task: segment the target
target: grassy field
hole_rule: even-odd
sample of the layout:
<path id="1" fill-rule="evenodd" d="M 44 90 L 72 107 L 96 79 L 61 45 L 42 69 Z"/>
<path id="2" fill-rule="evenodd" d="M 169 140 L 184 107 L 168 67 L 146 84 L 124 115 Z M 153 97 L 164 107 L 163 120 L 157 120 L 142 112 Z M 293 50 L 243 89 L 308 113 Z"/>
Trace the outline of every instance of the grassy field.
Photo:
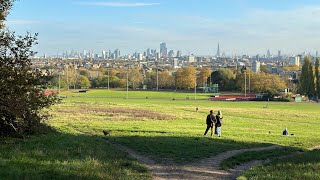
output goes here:
<path id="1" fill-rule="evenodd" d="M 125 99 L 126 91 L 117 91 L 97 90 L 84 93 L 64 92 L 63 96 L 67 96 L 60 105 L 54 106 L 51 111 L 52 117 L 48 124 L 58 129 L 47 136 L 39 136 L 24 140 L 7 140 L 2 142 L 0 149 L 0 167 L 7 167 L 5 172 L 0 171 L 0 177 L 36 177 L 41 178 L 57 176 L 63 178 L 73 177 L 77 178 L 128 179 L 147 179 L 151 177 L 147 170 L 133 159 L 128 158 L 111 145 L 107 144 L 100 139 L 88 134 L 93 134 L 103 137 L 102 130 L 112 130 L 111 136 L 107 138 L 113 142 L 129 147 L 141 153 L 152 157 L 159 163 L 174 163 L 183 164 L 195 161 L 218 154 L 227 150 L 266 146 L 276 144 L 295 149 L 307 151 L 307 148 L 320 145 L 320 129 L 318 116 L 320 108 L 319 104 L 260 102 L 218 102 L 208 101 L 209 94 L 197 94 L 197 101 L 193 100 L 194 93 L 162 92 L 129 92 L 129 99 Z M 215 111 L 222 110 L 224 117 L 222 128 L 222 137 L 203 137 L 206 116 L 211 108 Z M 243 176 L 249 177 L 258 172 L 263 172 L 265 167 L 252 170 Z M 293 136 L 283 137 L 281 132 L 286 127 Z M 291 173 L 284 165 L 280 171 Z M 268 157 L 269 152 L 262 152 L 261 157 Z M 236 164 L 247 159 L 239 158 L 234 163 Z M 248 158 L 255 159 L 258 155 L 251 154 Z M 318 155 L 318 152 L 310 152 L 310 156 Z M 44 164 L 44 166 L 36 166 L 36 164 Z M 265 168 L 273 168 L 271 164 Z M 267 103 L 269 108 L 263 108 Z M 23 166 L 23 171 L 17 172 Z M 309 167 L 309 163 L 302 167 Z M 315 174 L 320 175 L 319 170 Z M 199 112 L 195 111 L 198 106 Z M 12 148 L 16 150 L 8 151 Z"/>

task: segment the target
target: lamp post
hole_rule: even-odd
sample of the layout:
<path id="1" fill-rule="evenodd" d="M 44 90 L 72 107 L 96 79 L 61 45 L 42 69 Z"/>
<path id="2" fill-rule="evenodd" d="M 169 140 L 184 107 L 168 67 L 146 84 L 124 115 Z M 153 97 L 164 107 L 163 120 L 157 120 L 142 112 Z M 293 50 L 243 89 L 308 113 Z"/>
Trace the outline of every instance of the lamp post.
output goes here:
<path id="1" fill-rule="evenodd" d="M 68 71 L 68 65 L 67 67 L 67 88 L 69 91 L 69 71 L 68 73 L 69 69 Z"/>
<path id="2" fill-rule="evenodd" d="M 126 99 L 128 99 L 128 92 L 129 86 L 128 73 L 129 69 L 128 67 L 127 74 L 127 86 Z"/>
<path id="3" fill-rule="evenodd" d="M 58 91 L 58 96 L 60 100 L 60 70 L 59 73 L 59 78 Z"/>
<path id="4" fill-rule="evenodd" d="M 196 93 L 197 81 L 197 77 L 195 75 L 195 79 L 194 90 L 195 95 L 194 98 L 196 101 Z"/>
<path id="5" fill-rule="evenodd" d="M 251 73 L 249 69 L 248 73 L 249 77 L 249 94 L 251 94 Z"/>
<path id="6" fill-rule="evenodd" d="M 108 89 L 109 91 L 110 78 L 110 69 L 108 65 Z"/>
<path id="7" fill-rule="evenodd" d="M 157 87 L 156 88 L 158 92 L 159 89 L 159 70 L 157 65 Z"/>
<path id="8" fill-rule="evenodd" d="M 246 85 L 247 81 L 246 76 L 246 70 L 244 71 L 245 79 L 245 98 L 247 95 L 246 96 L 247 89 L 247 85 L 246 87 L 247 83 Z"/>

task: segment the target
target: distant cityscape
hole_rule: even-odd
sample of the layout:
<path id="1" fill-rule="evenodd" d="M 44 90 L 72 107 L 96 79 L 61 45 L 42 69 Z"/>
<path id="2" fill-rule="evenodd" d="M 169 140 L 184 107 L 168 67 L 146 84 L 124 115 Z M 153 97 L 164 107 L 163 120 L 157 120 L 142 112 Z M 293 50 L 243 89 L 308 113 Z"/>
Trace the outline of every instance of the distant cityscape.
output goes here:
<path id="1" fill-rule="evenodd" d="M 313 55 L 302 52 L 301 54 L 293 55 L 282 55 L 280 49 L 277 53 L 277 55 L 273 55 L 270 50 L 266 50 L 266 55 L 260 55 L 258 54 L 254 56 L 245 55 L 237 56 L 228 56 L 221 50 L 219 42 L 217 46 L 216 56 L 198 56 L 193 54 L 187 50 L 184 55 L 181 50 L 168 50 L 167 45 L 164 41 L 160 46 L 159 51 L 156 49 L 147 48 L 144 52 L 135 52 L 131 54 L 122 55 L 120 49 L 110 50 L 104 50 L 98 53 L 92 50 L 84 50 L 81 52 L 70 50 L 72 51 L 66 51 L 61 54 L 58 54 L 54 56 L 47 56 L 46 54 L 41 57 L 34 57 L 34 65 L 39 67 L 49 65 L 57 66 L 53 63 L 57 60 L 74 61 L 75 65 L 79 67 L 90 68 L 111 67 L 117 67 L 130 64 L 137 64 L 140 66 L 150 67 L 154 65 L 161 66 L 169 66 L 173 68 L 179 68 L 191 65 L 195 67 L 208 67 L 212 68 L 227 67 L 233 67 L 237 68 L 242 67 L 250 67 L 255 72 L 260 72 L 262 64 L 272 73 L 279 73 L 283 72 L 282 67 L 287 66 L 294 65 L 299 67 L 305 56 L 309 56 L 311 62 L 315 62 L 315 57 L 318 57 L 318 51 Z M 46 62 L 42 61 L 46 59 Z"/>

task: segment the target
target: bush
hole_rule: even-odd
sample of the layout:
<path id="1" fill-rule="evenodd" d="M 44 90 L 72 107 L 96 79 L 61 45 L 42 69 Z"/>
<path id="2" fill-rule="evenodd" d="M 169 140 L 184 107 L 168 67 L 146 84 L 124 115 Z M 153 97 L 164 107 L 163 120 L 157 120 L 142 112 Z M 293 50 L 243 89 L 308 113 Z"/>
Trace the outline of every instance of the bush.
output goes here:
<path id="1" fill-rule="evenodd" d="M 32 132 L 39 127 L 44 120 L 48 117 L 46 113 L 41 110 L 52 105 L 59 101 L 55 95 L 45 96 L 44 93 L 48 82 L 50 78 L 35 72 L 31 67 L 31 62 L 30 57 L 34 56 L 35 53 L 31 50 L 32 45 L 36 44 L 36 39 L 37 35 L 33 36 L 29 34 L 23 37 L 21 36 L 17 36 L 13 33 L 2 29 L 0 31 L 0 77 L 0 100 L 0 135 L 21 135 Z"/>

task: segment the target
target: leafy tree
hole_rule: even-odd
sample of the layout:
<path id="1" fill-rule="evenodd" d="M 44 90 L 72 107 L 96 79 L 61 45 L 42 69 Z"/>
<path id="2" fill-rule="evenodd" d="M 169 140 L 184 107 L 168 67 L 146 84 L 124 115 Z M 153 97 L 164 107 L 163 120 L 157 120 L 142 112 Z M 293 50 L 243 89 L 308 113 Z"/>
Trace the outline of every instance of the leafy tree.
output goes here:
<path id="1" fill-rule="evenodd" d="M 41 122 L 46 119 L 47 115 L 41 109 L 48 107 L 57 102 L 57 96 L 45 96 L 44 93 L 46 89 L 49 78 L 42 75 L 34 71 L 31 67 L 31 62 L 30 58 L 36 54 L 31 49 L 35 43 L 36 45 L 37 35 L 33 36 L 30 33 L 25 36 L 17 36 L 13 33 L 7 30 L 3 29 L 3 21 L 9 9 L 12 5 L 13 1 L 7 0 L 2 0 L 0 6 L 0 18 L 1 22 L 0 37 L 0 85 L 0 135 L 22 135 L 26 133 L 30 133 L 35 131 L 42 125 Z"/>
<path id="2" fill-rule="evenodd" d="M 141 86 L 143 81 L 143 78 L 142 73 L 141 73 L 139 68 L 134 68 L 136 69 L 131 69 L 129 72 L 129 81 L 131 84 L 133 89 L 134 89 Z"/>
<path id="3" fill-rule="evenodd" d="M 159 82 L 158 81 L 159 85 L 158 83 L 159 88 L 165 89 L 169 89 L 173 87 L 174 85 L 174 78 L 170 73 L 170 72 L 166 70 L 164 71 L 160 71 L 159 74 L 159 78 L 158 76 Z"/>
<path id="4" fill-rule="evenodd" d="M 310 99 L 315 93 L 315 87 L 314 80 L 315 80 L 313 72 L 313 68 L 311 63 L 309 59 L 309 57 L 305 57 L 303 67 L 302 65 L 302 70 L 301 75 L 299 81 L 299 86 L 298 91 L 300 94 L 307 95 Z"/>
<path id="5" fill-rule="evenodd" d="M 229 91 L 236 90 L 237 87 L 235 81 L 236 76 L 232 70 L 227 68 L 221 68 L 214 72 L 213 72 L 211 76 L 212 78 L 211 80 L 213 84 L 219 84 L 219 89 L 223 91 Z"/>
<path id="6" fill-rule="evenodd" d="M 266 73 L 270 73 L 270 72 L 266 65 L 261 65 L 260 67 L 260 71 Z"/>
<path id="7" fill-rule="evenodd" d="M 295 65 L 290 65 L 285 67 L 282 69 L 286 72 L 297 72 L 299 70 L 299 66 Z"/>
<path id="8" fill-rule="evenodd" d="M 195 87 L 196 79 L 196 69 L 194 67 L 190 66 L 186 68 L 184 68 L 178 69 L 176 73 L 175 80 L 176 88 L 181 89 L 191 89 Z"/>
<path id="9" fill-rule="evenodd" d="M 207 82 L 208 78 L 211 74 L 211 69 L 209 68 L 201 68 L 199 74 L 197 76 L 197 84 L 202 86 L 203 85 Z"/>
<path id="10" fill-rule="evenodd" d="M 315 82 L 316 86 L 316 96 L 319 97 L 320 97 L 320 83 L 319 70 L 320 72 L 319 65 L 319 58 L 317 58 L 315 64 L 315 78 L 316 84 Z"/>
<path id="11" fill-rule="evenodd" d="M 91 86 L 90 81 L 91 80 L 87 79 L 89 78 L 83 75 L 80 75 L 78 81 L 79 79 L 78 84 L 78 86 L 81 88 L 89 88 Z"/>
<path id="12" fill-rule="evenodd" d="M 4 26 L 4 22 L 6 19 L 7 14 L 8 16 L 9 11 L 13 5 L 14 1 L 15 0 L 1 0 L 0 3 L 0 29 L 3 29 L 5 25 Z"/>
<path id="13" fill-rule="evenodd" d="M 144 84 L 148 86 L 146 87 L 152 89 L 155 88 L 156 88 L 157 78 L 156 72 L 147 72 L 145 78 Z"/>

